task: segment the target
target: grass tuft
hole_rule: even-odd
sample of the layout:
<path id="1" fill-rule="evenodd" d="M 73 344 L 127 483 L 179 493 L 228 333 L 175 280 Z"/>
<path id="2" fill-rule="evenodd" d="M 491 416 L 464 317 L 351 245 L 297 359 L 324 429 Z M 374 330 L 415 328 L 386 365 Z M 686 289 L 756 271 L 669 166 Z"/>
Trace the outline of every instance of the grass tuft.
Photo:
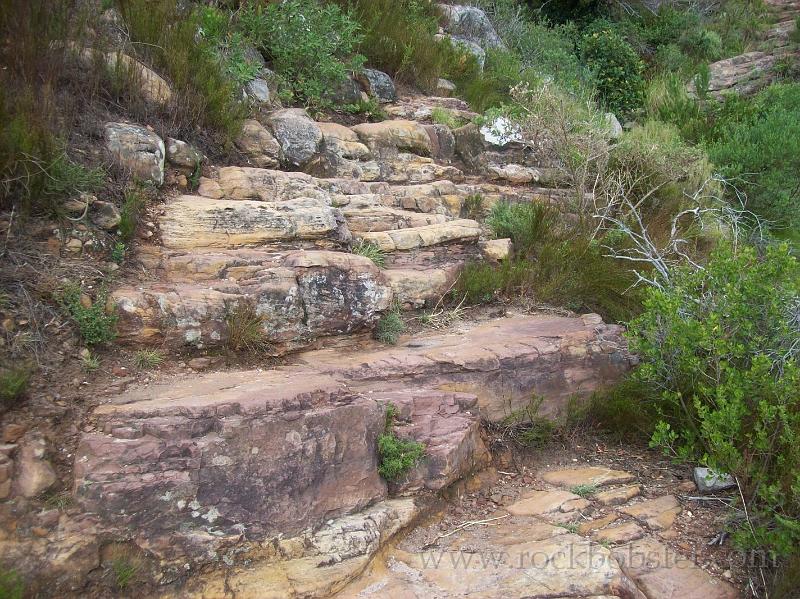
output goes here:
<path id="1" fill-rule="evenodd" d="M 96 345 L 112 341 L 116 336 L 117 315 L 106 313 L 106 305 L 107 293 L 103 291 L 99 292 L 95 300 L 87 307 L 81 300 L 83 293 L 80 287 L 71 283 L 61 291 L 57 298 L 63 312 L 77 325 L 80 335 L 88 345 Z"/>
<path id="2" fill-rule="evenodd" d="M 17 404 L 26 393 L 30 379 L 31 374 L 28 369 L 19 367 L 12 368 L 0 371 L 0 410 L 5 410 Z"/>
<path id="3" fill-rule="evenodd" d="M 269 344 L 266 338 L 264 330 L 265 319 L 263 315 L 259 314 L 254 302 L 242 299 L 229 312 L 226 318 L 228 332 L 227 347 L 236 352 L 261 353 L 269 350 Z"/>
<path id="4" fill-rule="evenodd" d="M 163 363 L 164 357 L 163 353 L 157 350 L 142 349 L 136 352 L 134 359 L 134 363 L 137 369 L 142 370 L 148 370 L 156 367 Z"/>
<path id="5" fill-rule="evenodd" d="M 406 326 L 401 316 L 399 307 L 395 305 L 386 313 L 381 317 L 377 324 L 374 334 L 375 339 L 383 343 L 392 345 L 396 345 L 402 333 L 406 330 Z"/>
<path id="6" fill-rule="evenodd" d="M 365 240 L 358 240 L 353 246 L 351 251 L 354 254 L 369 258 L 377 267 L 382 268 L 385 266 L 385 254 L 381 248 L 375 243 Z"/>

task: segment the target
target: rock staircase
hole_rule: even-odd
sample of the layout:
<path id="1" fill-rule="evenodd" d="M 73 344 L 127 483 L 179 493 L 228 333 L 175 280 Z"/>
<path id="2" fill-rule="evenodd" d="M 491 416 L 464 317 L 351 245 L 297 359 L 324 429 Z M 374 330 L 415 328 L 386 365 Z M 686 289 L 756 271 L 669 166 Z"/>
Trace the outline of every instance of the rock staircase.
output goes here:
<path id="1" fill-rule="evenodd" d="M 133 346 L 155 346 L 174 351 L 214 351 L 229 344 L 237 313 L 250 304 L 270 354 L 284 357 L 284 365 L 266 370 L 220 371 L 157 383 L 106 400 L 93 413 L 75 454 L 75 497 L 103 533 L 128 538 L 155 560 L 168 596 L 229 597 L 225 571 L 260 564 L 250 592 L 259 597 L 325 597 L 356 576 L 388 539 L 419 516 L 435 494 L 487 465 L 490 458 L 481 433 L 480 420 L 498 421 L 542 395 L 541 415 L 560 419 L 570 398 L 614 381 L 631 366 L 619 326 L 605 325 L 597 315 L 568 317 L 516 314 L 456 323 L 446 330 L 422 333 L 391 347 L 367 340 L 365 335 L 393 304 L 409 310 L 435 305 L 448 291 L 466 262 L 506 260 L 509 240 L 490 240 L 481 219 L 495 202 L 561 201 L 568 190 L 536 187 L 548 167 L 519 142 L 490 145 L 474 124 L 454 129 L 426 122 L 436 105 L 469 115 L 466 105 L 450 98 L 405 98 L 385 110 L 399 118 L 347 127 L 334 123 L 315 123 L 302 109 L 271 112 L 264 124 L 250 120 L 238 144 L 247 165 L 206 168 L 195 193 L 172 194 L 157 211 L 152 239 L 136 250 L 145 279 L 115 290 L 108 301 L 118 309 L 120 341 Z M 398 408 L 397 432 L 426 445 L 426 459 L 401 480 L 387 484 L 378 474 L 377 438 L 383 431 L 388 403 Z M 370 242 L 385 254 L 382 267 L 349 250 L 360 241 Z M 153 154 L 132 143 L 133 151 L 117 159 L 152 161 Z"/>

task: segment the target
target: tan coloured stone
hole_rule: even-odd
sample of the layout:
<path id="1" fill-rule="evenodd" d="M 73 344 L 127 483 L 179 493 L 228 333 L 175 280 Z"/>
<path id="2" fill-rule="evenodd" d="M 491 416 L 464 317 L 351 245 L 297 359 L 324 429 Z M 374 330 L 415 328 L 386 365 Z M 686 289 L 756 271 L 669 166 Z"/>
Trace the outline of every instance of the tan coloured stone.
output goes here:
<path id="1" fill-rule="evenodd" d="M 614 513 L 612 513 L 605 516 L 580 524 L 578 528 L 578 532 L 585 535 L 593 531 L 598 530 L 617 520 L 619 516 Z"/>
<path id="2" fill-rule="evenodd" d="M 489 165 L 488 170 L 491 178 L 508 181 L 510 183 L 517 185 L 540 181 L 541 173 L 536 169 L 516 164 L 508 164 L 503 166 L 497 165 Z"/>
<path id="3" fill-rule="evenodd" d="M 580 486 L 599 486 L 611 484 L 626 483 L 633 481 L 635 477 L 629 473 L 602 467 L 591 467 L 574 468 L 544 471 L 539 473 L 539 477 L 548 483 L 566 488 L 570 488 Z"/>
<path id="4" fill-rule="evenodd" d="M 675 497 L 671 495 L 667 495 L 652 499 L 646 500 L 642 502 L 618 508 L 620 512 L 635 518 L 646 523 L 648 527 L 654 530 L 664 530 L 671 527 L 677 515 L 681 513 L 682 509 L 681 505 Z"/>
<path id="5" fill-rule="evenodd" d="M 592 537 L 599 542 L 605 542 L 613 544 L 618 544 L 625 543 L 642 538 L 645 534 L 644 529 L 632 522 L 628 522 L 622 524 L 602 529 L 596 532 Z"/>
<path id="6" fill-rule="evenodd" d="M 267 168 L 277 167 L 279 162 L 280 146 L 273 136 L 259 121 L 252 119 L 244 120 L 241 132 L 235 141 L 236 147 L 245 154 L 252 164 L 258 167 Z"/>
<path id="7" fill-rule="evenodd" d="M 150 68 L 128 55 L 121 52 L 101 52 L 90 49 L 85 49 L 80 52 L 81 61 L 89 69 L 97 58 L 105 62 L 110 72 L 117 76 L 130 78 L 132 83 L 146 101 L 156 104 L 168 104 L 172 98 L 172 92 L 167 82 Z"/>
<path id="8" fill-rule="evenodd" d="M 650 599 L 666 599 L 679 597 L 683 599 L 738 599 L 739 595 L 730 584 L 716 579 L 689 560 L 677 553 L 668 546 L 648 537 L 614 549 L 613 554 L 623 570 Z"/>
<path id="9" fill-rule="evenodd" d="M 483 241 L 478 244 L 483 255 L 488 259 L 496 261 L 502 261 L 508 259 L 512 250 L 512 244 L 510 239 L 497 239 L 493 240 Z"/>
<path id="10" fill-rule="evenodd" d="M 480 225 L 475 221 L 463 219 L 437 224 L 412 228 L 379 232 L 365 232 L 355 233 L 356 237 L 375 243 L 382 251 L 387 252 L 401 251 L 427 247 L 459 241 L 474 241 L 480 236 Z"/>
<path id="11" fill-rule="evenodd" d="M 593 496 L 595 500 L 604 505 L 619 505 L 625 503 L 631 499 L 641 494 L 641 487 L 638 485 L 631 485 L 608 490 L 597 493 Z"/>
<path id="12" fill-rule="evenodd" d="M 370 154 L 369 148 L 359 141 L 358 135 L 352 130 L 342 125 L 336 123 L 320 122 L 318 125 L 322 133 L 326 150 L 330 151 L 342 157 L 352 159 L 363 159 Z"/>
<path id="13" fill-rule="evenodd" d="M 575 494 L 564 491 L 533 491 L 525 495 L 520 499 L 506 508 L 509 513 L 516 516 L 538 516 L 560 511 L 563 506 L 581 498 Z"/>
<path id="14" fill-rule="evenodd" d="M 461 269 L 459 265 L 446 265 L 442 267 L 428 268 L 410 268 L 406 269 L 394 268 L 382 271 L 393 291 L 393 296 L 395 300 L 405 307 L 416 309 L 424 306 L 428 303 L 435 303 L 448 291 Z"/>
<path id="15" fill-rule="evenodd" d="M 27 498 L 35 497 L 47 490 L 57 482 L 57 478 L 54 469 L 45 457 L 46 449 L 46 443 L 43 438 L 32 432 L 22 439 L 15 460 L 15 472 L 13 488 L 15 492 Z"/>
<path id="16" fill-rule="evenodd" d="M 193 196 L 181 196 L 168 204 L 166 214 L 160 219 L 163 246 L 173 249 L 210 248 L 230 248 L 261 245 L 274 242 L 308 239 L 318 239 L 334 236 L 339 226 L 335 210 L 320 200 L 309 198 L 298 198 L 290 202 L 225 201 Z"/>
<path id="17" fill-rule="evenodd" d="M 425 128 L 415 121 L 401 120 L 391 120 L 378 123 L 366 123 L 357 125 L 352 128 L 362 142 L 373 150 L 388 149 L 403 150 L 426 156 L 431 153 L 431 140 Z"/>

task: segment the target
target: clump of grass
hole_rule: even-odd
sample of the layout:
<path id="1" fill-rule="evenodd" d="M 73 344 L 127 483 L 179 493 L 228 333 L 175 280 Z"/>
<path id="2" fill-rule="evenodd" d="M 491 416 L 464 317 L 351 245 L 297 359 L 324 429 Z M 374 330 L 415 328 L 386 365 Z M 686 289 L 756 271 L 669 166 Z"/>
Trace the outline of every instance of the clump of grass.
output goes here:
<path id="1" fill-rule="evenodd" d="M 365 240 L 358 240 L 352 247 L 352 253 L 369 258 L 374 264 L 380 268 L 385 267 L 385 254 L 381 248 L 375 243 Z"/>
<path id="2" fill-rule="evenodd" d="M 48 508 L 63 511 L 73 503 L 73 495 L 68 491 L 62 491 L 54 493 L 47 496 L 45 500 L 45 504 Z M 0 597 L 2 597 L 1 593 Z"/>
<path id="3" fill-rule="evenodd" d="M 419 442 L 399 438 L 394 432 L 394 425 L 397 414 L 396 407 L 391 403 L 387 405 L 384 432 L 378 437 L 378 450 L 380 458 L 379 472 L 382 477 L 389 481 L 396 481 L 407 473 L 419 463 L 425 456 L 425 446 Z"/>
<path id="4" fill-rule="evenodd" d="M 464 200 L 462 207 L 462 212 L 465 217 L 476 220 L 483 215 L 483 207 L 484 199 L 481 194 L 469 194 Z"/>
<path id="5" fill-rule="evenodd" d="M 25 587 L 22 578 L 13 570 L 0 569 L 0 598 L 5 599 L 22 599 L 25 591 Z"/>
<path id="6" fill-rule="evenodd" d="M 114 575 L 114 582 L 116 587 L 121 590 L 127 588 L 134 579 L 139 571 L 140 565 L 133 560 L 125 557 L 119 557 L 112 561 L 111 568 Z"/>
<path id="7" fill-rule="evenodd" d="M 396 345 L 402 333 L 406 330 L 406 326 L 400 314 L 400 310 L 399 306 L 395 305 L 382 316 L 378 322 L 373 336 L 380 342 L 392 345 Z"/>
<path id="8" fill-rule="evenodd" d="M 597 492 L 597 486 L 593 484 L 582 484 L 574 486 L 569 490 L 574 494 L 583 498 L 587 498 Z"/>
<path id="9" fill-rule="evenodd" d="M 81 364 L 84 370 L 88 372 L 93 372 L 100 368 L 100 361 L 98 357 L 90 353 L 81 356 Z"/>
<path id="10" fill-rule="evenodd" d="M 89 307 L 84 306 L 81 300 L 82 290 L 78 285 L 70 284 L 63 289 L 57 298 L 63 312 L 77 325 L 80 335 L 88 345 L 96 345 L 112 341 L 116 336 L 116 324 L 118 319 L 115 313 L 110 314 L 106 312 L 107 293 L 103 291 L 99 292 L 96 298 Z"/>
<path id="11" fill-rule="evenodd" d="M 441 107 L 434 107 L 431 112 L 431 120 L 436 124 L 443 124 L 451 129 L 455 129 L 465 124 L 465 121 L 458 116 L 454 111 Z"/>
<path id="12" fill-rule="evenodd" d="M 377 122 L 388 119 L 388 115 L 378 102 L 373 97 L 366 100 L 362 99 L 353 104 L 347 104 L 340 107 L 340 111 L 350 114 L 361 114 L 366 116 L 371 121 Z"/>
<path id="13" fill-rule="evenodd" d="M 569 532 L 573 534 L 577 534 L 579 531 L 579 524 L 575 522 L 570 522 L 572 523 L 567 523 L 559 524 L 558 526 L 565 529 Z"/>
<path id="14" fill-rule="evenodd" d="M 0 410 L 4 410 L 16 405 L 25 394 L 27 390 L 31 374 L 27 368 L 19 367 L 16 367 L 4 370 L 0 370 Z"/>
<path id="15" fill-rule="evenodd" d="M 125 191 L 123 205 L 120 214 L 120 222 L 118 226 L 118 231 L 121 238 L 126 241 L 132 239 L 136 232 L 138 225 L 139 218 L 147 203 L 147 198 L 143 191 L 138 186 Z"/>
<path id="16" fill-rule="evenodd" d="M 160 365 L 163 361 L 164 357 L 162 353 L 156 350 L 143 349 L 136 352 L 134 359 L 134 363 L 137 369 L 142 370 L 148 370 Z"/>
<path id="17" fill-rule="evenodd" d="M 265 317 L 258 313 L 257 307 L 254 302 L 247 300 L 241 300 L 227 313 L 226 322 L 228 333 L 227 344 L 228 348 L 236 352 L 260 353 L 268 350 L 269 346 L 264 330 Z"/>
<path id="18" fill-rule="evenodd" d="M 501 431 L 503 436 L 518 446 L 529 448 L 541 448 L 550 443 L 557 431 L 557 426 L 553 421 L 539 414 L 544 398 L 540 396 L 534 396 L 525 406 L 508 414 L 497 427 Z"/>

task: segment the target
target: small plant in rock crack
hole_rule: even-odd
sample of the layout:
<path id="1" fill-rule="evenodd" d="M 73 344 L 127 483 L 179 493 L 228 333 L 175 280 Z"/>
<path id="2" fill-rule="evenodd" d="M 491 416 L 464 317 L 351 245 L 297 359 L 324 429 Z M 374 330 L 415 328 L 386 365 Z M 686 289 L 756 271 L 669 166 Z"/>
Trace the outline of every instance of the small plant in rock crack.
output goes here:
<path id="1" fill-rule="evenodd" d="M 597 490 L 597 486 L 592 484 L 581 484 L 571 487 L 570 491 L 574 494 L 584 498 L 588 497 L 594 494 Z"/>
<path id="2" fill-rule="evenodd" d="M 163 362 L 164 357 L 162 353 L 156 350 L 143 349 L 136 352 L 134 359 L 134 363 L 137 369 L 142 370 L 151 369 L 159 365 Z"/>
<path id="3" fill-rule="evenodd" d="M 130 559 L 123 557 L 121 557 L 114 560 L 111 565 L 114 577 L 115 586 L 119 589 L 123 589 L 127 588 L 135 577 L 140 567 L 138 563 Z"/>
<path id="4" fill-rule="evenodd" d="M 94 301 L 86 301 L 87 297 L 79 286 L 71 284 L 65 286 L 57 298 L 63 312 L 73 320 L 77 326 L 83 340 L 89 345 L 95 345 L 112 341 L 116 336 L 117 314 L 106 312 L 106 303 L 107 295 L 106 291 L 100 291 Z"/>
<path id="5" fill-rule="evenodd" d="M 249 300 L 241 300 L 229 311 L 226 317 L 226 322 L 228 330 L 228 337 L 227 344 L 228 348 L 236 352 L 260 353 L 268 350 L 269 344 L 265 337 L 263 326 L 265 321 L 264 315 L 258 313 L 255 303 Z"/>
<path id="6" fill-rule="evenodd" d="M 28 369 L 19 367 L 8 369 L 0 369 L 0 412 L 11 407 L 20 401 L 25 394 L 27 390 L 31 374 Z"/>
<path id="7" fill-rule="evenodd" d="M 575 534 L 579 533 L 579 524 L 575 522 L 570 522 L 572 523 L 568 523 L 560 524 L 559 526 L 565 529 L 569 532 Z"/>
<path id="8" fill-rule="evenodd" d="M 386 411 L 384 432 L 378 437 L 378 448 L 380 459 L 379 472 L 382 477 L 389 481 L 397 480 L 406 474 L 425 457 L 425 446 L 421 443 L 415 441 L 399 438 L 394 432 L 394 424 L 397 417 L 397 409 L 393 404 L 389 403 Z"/>
<path id="9" fill-rule="evenodd" d="M 465 217 L 470 219 L 477 220 L 477 218 L 483 216 L 483 196 L 480 194 L 470 194 L 465 199 L 462 208 L 462 212 Z"/>
<path id="10" fill-rule="evenodd" d="M 113 262 L 120 265 L 124 262 L 127 249 L 125 243 L 119 242 L 113 246 L 110 253 L 110 257 Z"/>
<path id="11" fill-rule="evenodd" d="M 401 334 L 406 330 L 406 326 L 400 314 L 399 306 L 395 304 L 390 311 L 384 314 L 380 319 L 375 330 L 374 337 L 379 341 L 392 345 L 396 345 Z"/>
<path id="12" fill-rule="evenodd" d="M 385 254 L 377 244 L 366 240 L 358 240 L 352 247 L 351 253 L 369 258 L 378 268 L 383 268 L 385 264 Z"/>
<path id="13" fill-rule="evenodd" d="M 81 364 L 84 370 L 88 372 L 93 372 L 99 369 L 100 362 L 98 357 L 90 353 L 86 353 L 81 356 Z"/>

